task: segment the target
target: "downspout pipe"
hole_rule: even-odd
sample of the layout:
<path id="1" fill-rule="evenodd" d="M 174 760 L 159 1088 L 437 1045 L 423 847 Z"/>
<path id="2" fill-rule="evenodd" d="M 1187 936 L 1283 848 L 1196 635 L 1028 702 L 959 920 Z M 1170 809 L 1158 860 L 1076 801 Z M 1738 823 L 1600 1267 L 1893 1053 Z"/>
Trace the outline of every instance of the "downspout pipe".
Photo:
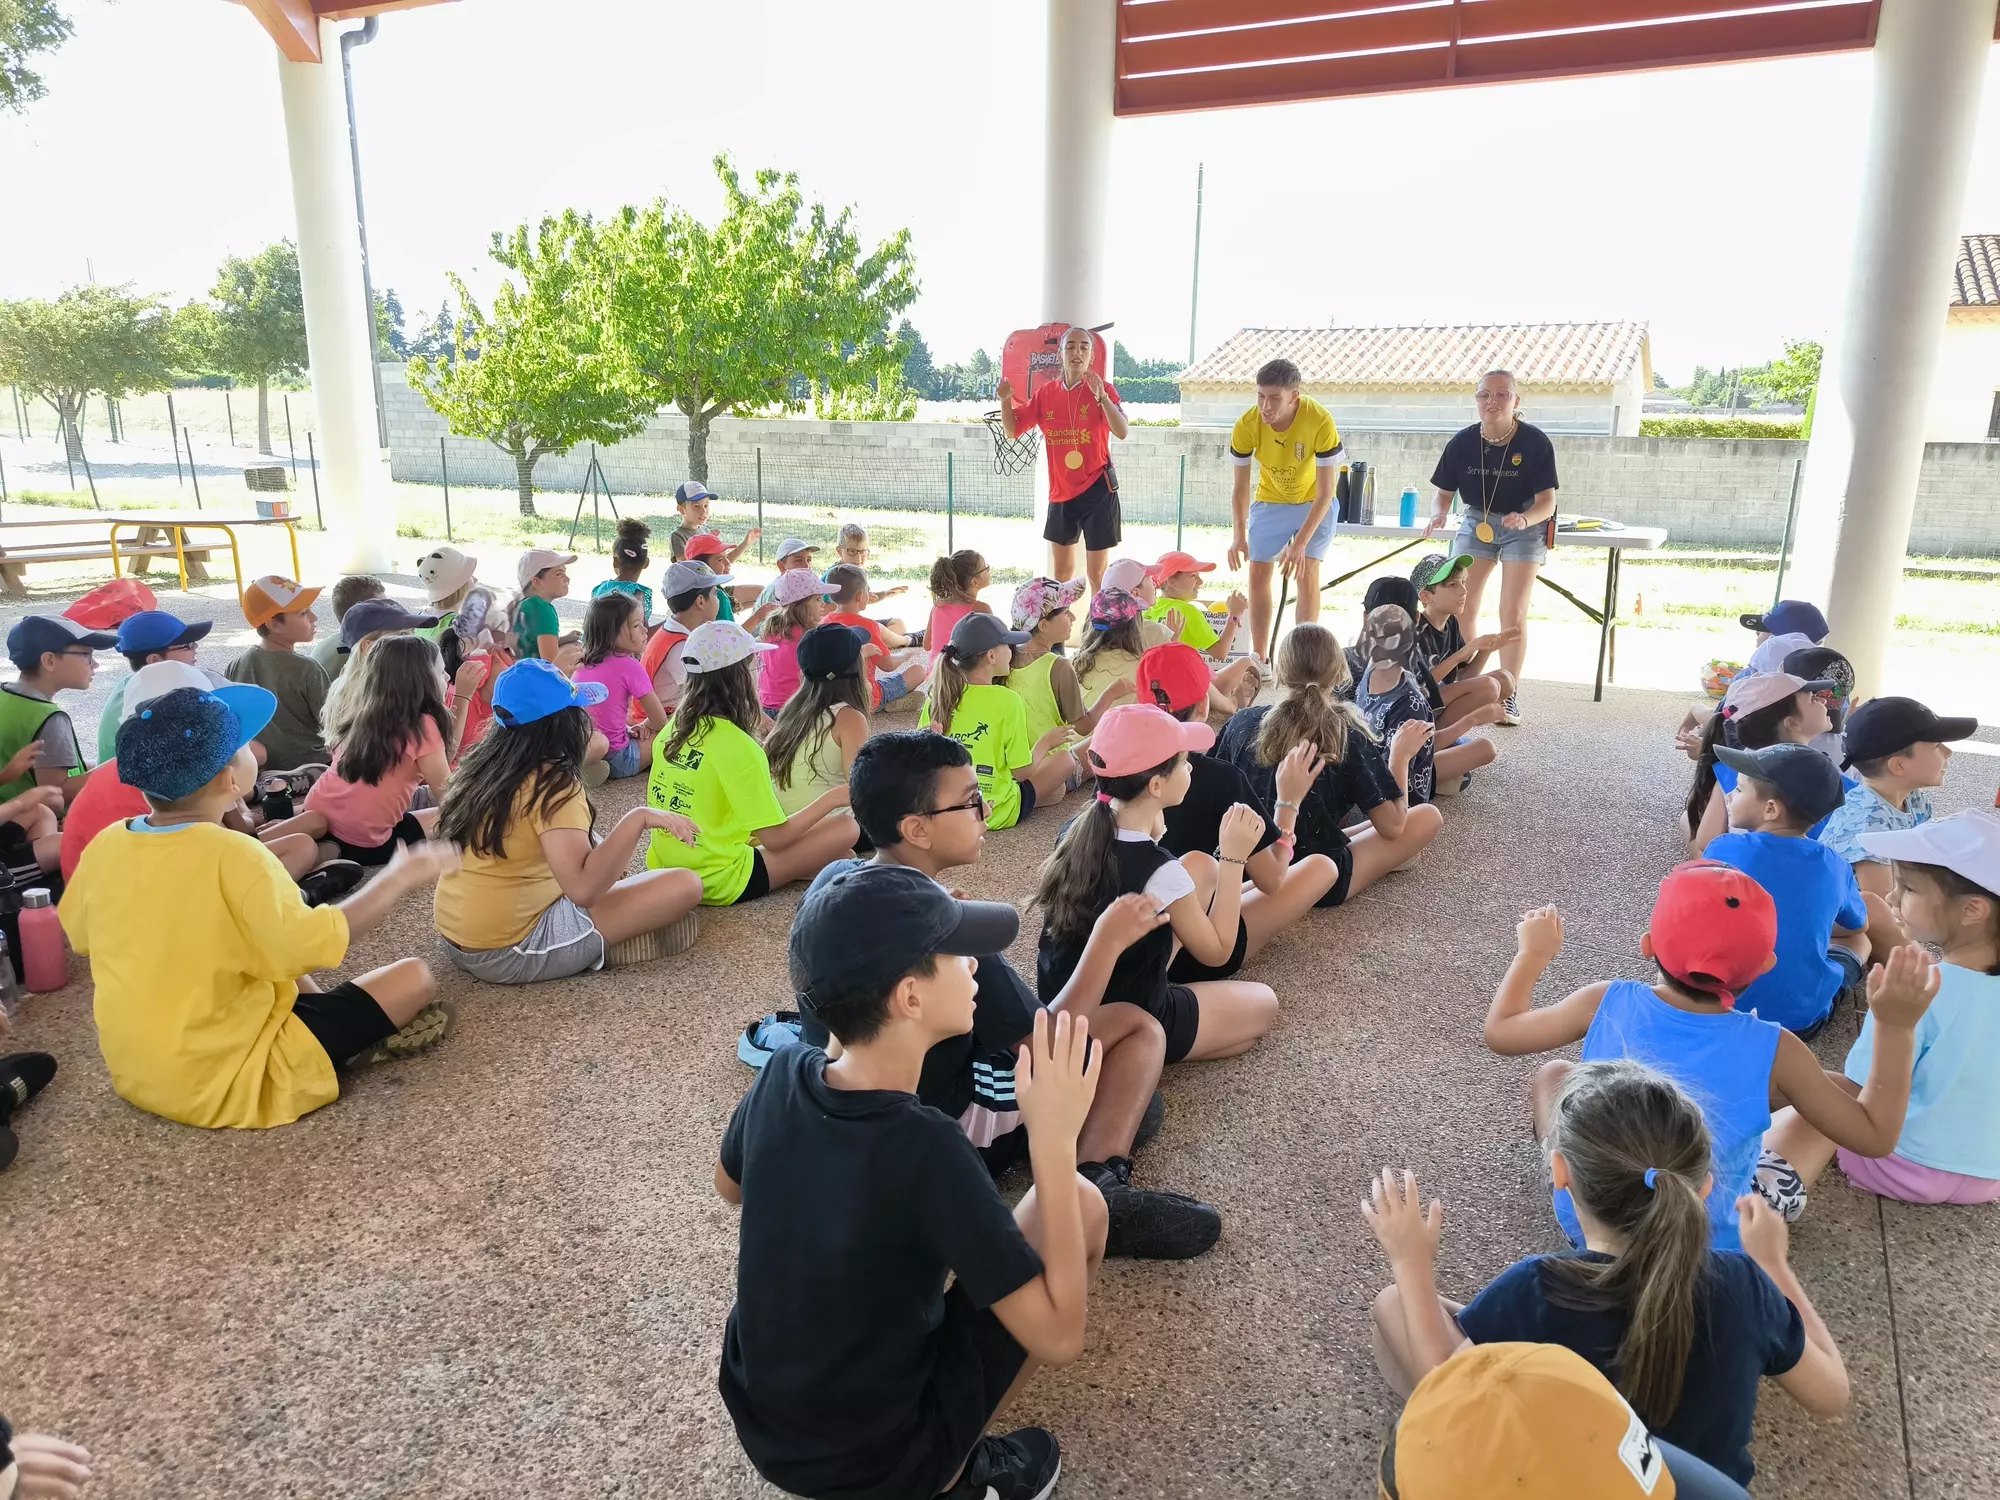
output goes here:
<path id="1" fill-rule="evenodd" d="M 380 369 L 380 350 L 369 254 L 351 68 L 352 49 L 375 41 L 379 28 L 379 16 L 369 15 L 358 29 L 342 33 L 340 42 L 351 160 L 367 323 L 367 337 L 378 427 L 378 447 L 386 449 L 389 445 Z"/>

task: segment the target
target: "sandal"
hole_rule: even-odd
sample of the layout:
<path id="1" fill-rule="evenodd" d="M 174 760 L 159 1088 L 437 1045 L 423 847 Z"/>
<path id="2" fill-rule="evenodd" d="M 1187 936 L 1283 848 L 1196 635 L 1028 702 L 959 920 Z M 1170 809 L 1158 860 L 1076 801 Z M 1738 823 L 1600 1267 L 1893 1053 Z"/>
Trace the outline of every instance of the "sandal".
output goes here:
<path id="1" fill-rule="evenodd" d="M 691 909 L 673 922 L 606 947 L 604 968 L 613 968 L 675 956 L 686 951 L 694 945 L 700 930 L 698 909 Z"/>

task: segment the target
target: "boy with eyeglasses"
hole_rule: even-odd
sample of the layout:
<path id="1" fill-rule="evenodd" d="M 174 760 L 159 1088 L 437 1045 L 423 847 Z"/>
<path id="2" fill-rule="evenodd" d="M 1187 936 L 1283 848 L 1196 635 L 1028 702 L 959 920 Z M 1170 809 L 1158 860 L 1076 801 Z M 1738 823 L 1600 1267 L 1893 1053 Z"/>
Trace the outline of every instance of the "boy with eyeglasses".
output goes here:
<path id="1" fill-rule="evenodd" d="M 21 674 L 18 682 L 0 686 L 0 760 L 12 775 L 0 789 L 0 800 L 15 798 L 38 786 L 59 788 L 65 809 L 79 791 L 88 768 L 71 717 L 54 702 L 58 691 L 87 691 L 95 674 L 94 652 L 116 646 L 115 634 L 87 630 L 66 618 L 29 615 L 17 622 L 7 634 L 8 655 Z M 39 747 L 32 758 L 27 753 L 31 744 Z"/>

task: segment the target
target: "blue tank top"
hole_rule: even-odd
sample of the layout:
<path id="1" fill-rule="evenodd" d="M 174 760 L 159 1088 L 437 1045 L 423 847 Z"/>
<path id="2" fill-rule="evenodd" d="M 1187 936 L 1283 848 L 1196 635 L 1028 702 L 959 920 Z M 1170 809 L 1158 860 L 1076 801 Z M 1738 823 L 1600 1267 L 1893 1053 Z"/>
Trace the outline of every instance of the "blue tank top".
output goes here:
<path id="1" fill-rule="evenodd" d="M 1750 1187 L 1770 1119 L 1769 1096 L 1773 1064 L 1782 1028 L 1747 1012 L 1727 1011 L 1705 1014 L 1683 1011 L 1662 1001 L 1647 984 L 1621 980 L 1609 985 L 1582 1045 L 1583 1061 L 1633 1059 L 1669 1076 L 1701 1106 L 1712 1138 L 1714 1180 L 1708 1202 L 1714 1249 L 1740 1250 L 1736 1202 Z M 1555 1211 L 1573 1243 L 1581 1247 L 1584 1238 L 1567 1191 L 1555 1193 Z"/>

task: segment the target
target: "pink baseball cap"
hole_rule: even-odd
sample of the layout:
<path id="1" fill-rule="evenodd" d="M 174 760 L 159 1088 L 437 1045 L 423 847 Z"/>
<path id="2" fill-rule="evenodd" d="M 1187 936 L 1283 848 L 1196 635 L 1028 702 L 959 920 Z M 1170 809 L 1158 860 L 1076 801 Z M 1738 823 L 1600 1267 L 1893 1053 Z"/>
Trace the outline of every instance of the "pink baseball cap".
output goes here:
<path id="1" fill-rule="evenodd" d="M 1110 709 L 1099 720 L 1088 746 L 1089 761 L 1099 774 L 1113 777 L 1131 775 L 1161 766 L 1183 752 L 1206 752 L 1215 742 L 1214 731 L 1204 723 L 1183 723 L 1159 707 L 1147 704 L 1126 704 Z"/>

